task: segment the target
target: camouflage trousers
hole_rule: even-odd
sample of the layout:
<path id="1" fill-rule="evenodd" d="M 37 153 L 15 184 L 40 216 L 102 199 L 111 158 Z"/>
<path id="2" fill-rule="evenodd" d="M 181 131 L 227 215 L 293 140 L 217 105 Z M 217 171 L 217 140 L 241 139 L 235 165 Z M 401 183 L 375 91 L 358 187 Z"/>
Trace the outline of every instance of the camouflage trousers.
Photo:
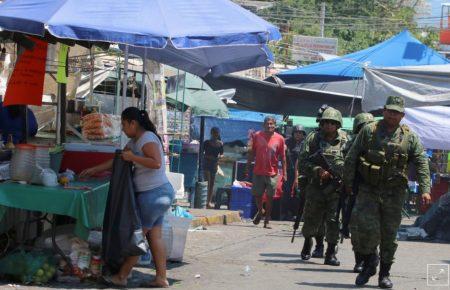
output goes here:
<path id="1" fill-rule="evenodd" d="M 320 223 L 318 231 L 317 229 L 317 234 L 314 235 L 314 237 L 325 237 L 326 226 L 325 223 L 325 217 L 322 217 L 322 221 Z M 306 187 L 304 187 L 300 192 L 298 195 L 299 199 L 306 198 Z M 304 220 L 305 216 L 303 213 L 303 218 Z M 306 208 L 306 203 L 305 205 L 305 210 Z"/>
<path id="2" fill-rule="evenodd" d="M 352 213 L 350 225 L 351 239 L 354 251 L 365 255 L 375 253 L 379 245 L 380 249 L 380 254 L 382 263 L 393 263 L 394 257 L 398 245 L 396 239 L 397 232 L 401 222 L 402 216 L 402 210 L 406 194 L 406 189 L 401 187 L 394 188 L 385 190 L 369 186 L 364 184 L 360 184 L 359 190 Z"/>
<path id="3" fill-rule="evenodd" d="M 337 218 L 336 213 L 339 202 L 339 194 L 336 192 L 325 194 L 319 186 L 310 183 L 306 188 L 306 200 L 304 212 L 304 224 L 302 230 L 303 237 L 312 237 L 325 236 L 328 243 L 337 244 L 339 237 L 339 222 Z"/>

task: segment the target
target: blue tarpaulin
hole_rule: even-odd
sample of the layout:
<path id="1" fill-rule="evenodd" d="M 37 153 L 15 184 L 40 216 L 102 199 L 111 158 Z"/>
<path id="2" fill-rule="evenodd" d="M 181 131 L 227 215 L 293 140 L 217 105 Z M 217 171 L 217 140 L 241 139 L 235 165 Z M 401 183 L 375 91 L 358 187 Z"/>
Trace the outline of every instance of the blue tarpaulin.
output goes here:
<path id="1" fill-rule="evenodd" d="M 147 57 L 182 69 L 198 75 L 205 75 L 210 71 L 215 75 L 270 64 L 271 56 L 266 45 L 269 41 L 281 39 L 278 28 L 229 0 L 134 0 L 130 1 L 114 0 L 7 0 L 0 4 L 0 27 L 5 30 L 43 36 L 46 31 L 57 38 L 99 42 L 117 43 L 153 49 L 147 53 Z"/>
<path id="2" fill-rule="evenodd" d="M 413 66 L 439 64 L 449 64 L 448 60 L 432 49 L 422 43 L 411 35 L 409 31 L 406 30 L 393 37 L 383 42 L 369 48 L 333 59 L 294 69 L 283 72 L 277 75 L 281 79 L 288 84 L 315 82 L 328 82 L 354 79 L 363 77 L 363 66 L 374 67 Z"/>
<path id="3" fill-rule="evenodd" d="M 229 119 L 210 117 L 205 117 L 205 140 L 210 138 L 210 131 L 212 127 L 216 127 L 220 128 L 222 141 L 226 143 L 229 142 L 240 141 L 246 144 L 248 140 L 249 132 L 254 131 L 262 130 L 264 119 L 267 116 L 275 117 L 277 124 L 281 124 L 283 116 L 257 112 L 234 109 L 229 109 Z M 200 140 L 200 117 L 195 117 L 192 126 L 192 138 Z"/>
<path id="4" fill-rule="evenodd" d="M 255 131 L 262 130 L 262 122 L 250 121 L 237 120 L 229 119 L 224 119 L 212 117 L 205 117 L 205 140 L 210 138 L 210 131 L 212 127 L 217 127 L 221 129 L 221 138 L 223 142 L 228 143 L 228 142 L 241 141 L 245 144 L 247 143 L 249 134 L 251 130 Z M 199 140 L 200 138 L 200 118 L 197 116 L 192 124 L 192 133 L 191 138 Z"/>
<path id="5" fill-rule="evenodd" d="M 220 46 L 204 47 L 193 49 L 178 49 L 169 44 L 164 49 L 136 47 L 130 47 L 130 53 L 136 55 L 175 67 L 199 76 L 204 76 L 211 72 L 212 76 L 216 77 L 227 73 L 245 70 L 250 68 L 268 66 L 273 60 L 273 56 L 266 44 L 252 45 Z M 120 45 L 120 49 L 124 50 L 124 45 Z"/>
<path id="6" fill-rule="evenodd" d="M 265 117 L 269 116 L 274 117 L 277 123 L 281 123 L 283 118 L 281 115 L 277 115 L 271 114 L 252 111 L 242 110 L 229 108 L 229 118 L 235 120 L 253 121 L 262 123 L 264 121 Z"/>
<path id="7" fill-rule="evenodd" d="M 263 129 L 263 121 L 250 121 L 231 119 L 227 119 L 211 117 L 205 117 L 205 140 L 210 139 L 210 131 L 212 127 L 216 127 L 220 128 L 221 140 L 225 143 L 237 141 L 241 141 L 245 144 L 247 143 L 250 131 L 257 131 Z M 200 140 L 200 117 L 195 117 L 191 125 L 191 137 L 194 139 Z"/>

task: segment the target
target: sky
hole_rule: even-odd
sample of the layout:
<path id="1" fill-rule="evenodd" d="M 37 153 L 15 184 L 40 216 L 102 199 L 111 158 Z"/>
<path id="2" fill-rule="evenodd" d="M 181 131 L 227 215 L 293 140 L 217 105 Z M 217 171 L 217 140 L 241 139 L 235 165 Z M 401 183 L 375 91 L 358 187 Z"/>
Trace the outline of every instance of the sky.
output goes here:
<path id="1" fill-rule="evenodd" d="M 450 1 L 440 0 L 428 0 L 432 7 L 432 15 L 435 16 L 440 16 L 440 12 L 441 4 L 442 3 L 450 2 Z"/>
<path id="2" fill-rule="evenodd" d="M 441 3 L 450 3 L 450 0 L 428 0 L 428 3 L 431 4 L 431 15 L 428 17 L 440 17 L 441 15 Z M 428 24 L 432 22 L 437 26 L 439 25 L 439 19 L 433 19 L 432 21 L 428 20 L 426 20 L 427 25 Z M 421 22 L 423 21 L 418 21 Z"/>

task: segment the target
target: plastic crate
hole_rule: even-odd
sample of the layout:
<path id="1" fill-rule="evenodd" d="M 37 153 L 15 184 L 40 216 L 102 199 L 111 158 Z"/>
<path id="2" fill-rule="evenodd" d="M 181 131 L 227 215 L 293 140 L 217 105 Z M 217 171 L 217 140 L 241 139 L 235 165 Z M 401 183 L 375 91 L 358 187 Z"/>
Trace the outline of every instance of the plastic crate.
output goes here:
<path id="1" fill-rule="evenodd" d="M 241 213 L 242 218 L 252 219 L 255 214 L 256 214 L 257 208 L 255 204 L 256 203 L 250 202 L 252 203 L 231 203 L 230 206 L 230 210 L 240 211 Z"/>
<path id="2" fill-rule="evenodd" d="M 238 187 L 233 187 L 235 186 L 231 187 L 231 198 L 230 205 L 234 203 L 239 203 L 241 204 L 246 203 L 244 204 L 252 203 L 254 199 L 250 188 Z"/>

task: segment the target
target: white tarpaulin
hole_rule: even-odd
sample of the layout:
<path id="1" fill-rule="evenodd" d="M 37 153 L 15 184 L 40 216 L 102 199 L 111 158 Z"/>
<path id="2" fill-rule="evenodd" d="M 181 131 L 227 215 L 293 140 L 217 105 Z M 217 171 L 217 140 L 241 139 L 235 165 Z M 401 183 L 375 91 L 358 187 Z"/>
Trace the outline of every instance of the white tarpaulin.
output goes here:
<path id="1" fill-rule="evenodd" d="M 402 122 L 410 127 L 420 138 L 425 148 L 430 149 L 450 150 L 450 107 L 440 106 L 431 106 L 433 107 L 406 108 L 405 116 Z"/>
<path id="2" fill-rule="evenodd" d="M 364 87 L 362 105 L 363 111 L 370 111 L 377 110 L 383 107 L 388 96 L 393 95 L 401 96 L 405 98 L 405 107 L 417 107 L 443 105 L 450 105 L 450 64 L 448 65 L 437 65 L 411 66 L 383 68 L 364 68 Z"/>

